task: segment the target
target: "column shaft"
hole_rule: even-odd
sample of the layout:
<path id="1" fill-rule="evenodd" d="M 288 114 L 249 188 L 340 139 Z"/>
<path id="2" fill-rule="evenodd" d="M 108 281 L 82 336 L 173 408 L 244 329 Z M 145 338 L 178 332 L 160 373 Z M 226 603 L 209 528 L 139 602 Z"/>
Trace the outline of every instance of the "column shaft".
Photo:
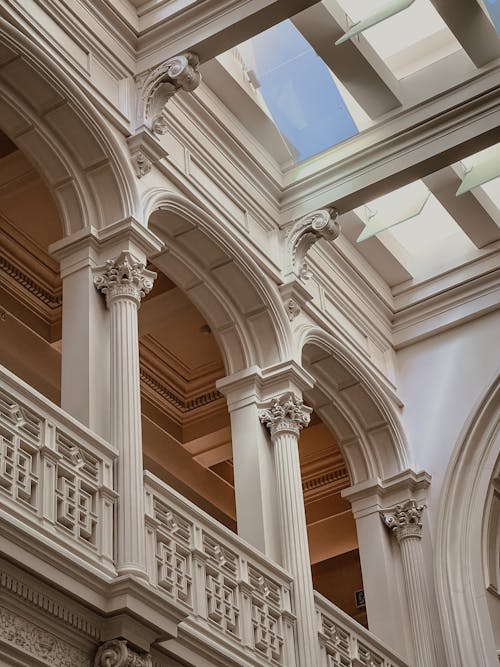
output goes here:
<path id="1" fill-rule="evenodd" d="M 289 432 L 282 432 L 274 436 L 275 463 L 280 513 L 281 540 L 283 553 L 283 565 L 294 577 L 294 589 L 295 611 L 297 618 L 297 625 L 299 664 L 304 667 L 311 667 L 317 664 L 318 636 L 315 622 L 316 618 L 305 514 L 302 487 L 297 436 Z"/>
<path id="2" fill-rule="evenodd" d="M 411 629 L 414 640 L 415 661 L 416 667 L 433 667 L 437 665 L 433 637 L 433 633 L 430 621 L 430 613 L 427 592 L 425 585 L 425 578 L 422 549 L 420 537 L 410 537 L 403 538 L 400 542 L 403 571 L 409 611 Z"/>
<path id="3" fill-rule="evenodd" d="M 117 472 L 117 482 L 119 496 L 117 562 L 117 568 L 120 573 L 143 573 L 145 561 L 143 480 L 139 360 L 137 302 L 131 298 L 119 297 L 112 300 L 110 306 L 111 328 L 111 406 L 111 442 L 120 450 L 120 459 Z"/>

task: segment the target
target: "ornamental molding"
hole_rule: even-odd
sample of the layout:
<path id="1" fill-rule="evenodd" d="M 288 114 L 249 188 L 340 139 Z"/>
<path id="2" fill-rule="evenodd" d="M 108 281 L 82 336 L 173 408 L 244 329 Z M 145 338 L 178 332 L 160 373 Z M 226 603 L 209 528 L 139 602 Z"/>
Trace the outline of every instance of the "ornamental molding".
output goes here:
<path id="1" fill-rule="evenodd" d="M 128 645 L 126 640 L 122 639 L 115 639 L 106 642 L 100 646 L 95 657 L 94 663 L 94 667 L 152 667 L 151 658 L 149 654 L 141 654 L 131 649 Z"/>
<path id="2" fill-rule="evenodd" d="M 105 295 L 106 303 L 109 307 L 112 301 L 119 298 L 130 298 L 139 305 L 142 298 L 150 292 L 157 274 L 145 268 L 144 264 L 140 262 L 127 251 L 121 253 L 117 258 L 108 260 L 105 264 L 94 269 L 94 284 L 97 290 Z"/>
<path id="3" fill-rule="evenodd" d="M 312 408 L 304 405 L 303 401 L 296 396 L 291 392 L 272 399 L 269 407 L 262 409 L 259 413 L 259 420 L 270 430 L 271 438 L 273 438 L 280 433 L 291 432 L 298 436 L 301 430 L 309 425 Z"/>
<path id="4" fill-rule="evenodd" d="M 291 297 L 286 300 L 284 304 L 287 315 L 290 322 L 291 322 L 300 314 L 301 310 L 299 303 L 292 297 Z"/>
<path id="5" fill-rule="evenodd" d="M 55 635 L 39 627 L 22 617 L 1 606 L 0 609 L 0 640 L 14 647 L 23 653 L 30 655 L 39 664 L 44 663 L 52 667 L 91 667 L 90 659 L 86 652 L 62 640 Z"/>
<path id="6" fill-rule="evenodd" d="M 99 641 L 101 637 L 101 628 L 91 614 L 81 613 L 76 606 L 70 605 L 50 595 L 40 587 L 30 585 L 27 575 L 23 573 L 22 579 L 15 576 L 2 567 L 0 571 L 0 589 L 3 589 L 2 596 L 8 594 L 25 602 L 34 607 L 45 615 L 49 615 L 59 623 L 65 624 L 94 641 Z"/>
<path id="7" fill-rule="evenodd" d="M 288 271 L 294 273 L 303 280 L 308 279 L 312 274 L 305 260 L 306 255 L 311 248 L 318 240 L 322 238 L 328 241 L 333 241 L 340 235 L 340 226 L 337 220 L 338 216 L 338 212 L 333 208 L 326 208 L 314 211 L 296 221 L 293 225 L 288 233 L 287 240 L 287 247 L 290 263 Z"/>
<path id="8" fill-rule="evenodd" d="M 421 518 L 425 505 L 417 505 L 416 500 L 409 500 L 400 504 L 394 508 L 380 511 L 382 520 L 399 542 L 404 539 L 410 537 L 422 538 L 422 523 Z"/>
<path id="9" fill-rule="evenodd" d="M 139 179 L 147 175 L 155 164 L 168 155 L 167 151 L 153 135 L 148 129 L 143 129 L 127 139 L 131 161 L 133 167 L 137 177 Z"/>
<path id="10" fill-rule="evenodd" d="M 164 109 L 170 98 L 179 90 L 191 92 L 197 88 L 201 80 L 201 75 L 198 70 L 199 60 L 198 55 L 191 53 L 185 53 L 167 60 L 140 77 L 138 81 L 138 94 L 137 123 L 139 127 L 144 126 L 157 135 L 165 134 L 167 130 L 167 124 Z"/>
<path id="11" fill-rule="evenodd" d="M 211 390 L 198 395 L 190 399 L 185 398 L 178 392 L 164 382 L 160 381 L 152 375 L 141 365 L 140 372 L 140 376 L 141 380 L 145 385 L 158 394 L 168 402 L 183 413 L 187 413 L 220 400 L 224 397 L 217 389 Z"/>

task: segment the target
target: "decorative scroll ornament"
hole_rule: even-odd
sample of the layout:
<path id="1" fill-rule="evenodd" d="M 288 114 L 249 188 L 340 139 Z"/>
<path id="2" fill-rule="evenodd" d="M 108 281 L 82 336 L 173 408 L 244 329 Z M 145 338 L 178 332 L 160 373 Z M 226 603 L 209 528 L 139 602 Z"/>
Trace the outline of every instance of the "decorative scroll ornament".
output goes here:
<path id="1" fill-rule="evenodd" d="M 107 260 L 104 266 L 94 268 L 94 284 L 98 291 L 104 294 L 106 298 L 106 302 L 108 307 L 112 300 L 118 297 L 128 297 L 134 299 L 139 305 L 142 298 L 151 291 L 155 279 L 157 275 L 155 272 L 147 270 L 144 264 L 139 262 L 128 252 L 123 252 L 115 260 Z"/>
<path id="2" fill-rule="evenodd" d="M 154 68 L 139 81 L 138 110 L 138 125 L 144 125 L 150 129 L 156 134 L 165 134 L 167 130 L 167 124 L 163 111 L 170 98 L 180 89 L 190 92 L 196 89 L 201 80 L 201 75 L 198 70 L 199 59 L 197 55 L 190 53 L 187 53 L 171 58 Z"/>
<path id="3" fill-rule="evenodd" d="M 421 516 L 424 509 L 424 505 L 417 505 L 414 500 L 409 500 L 402 504 L 398 504 L 394 509 L 388 510 L 382 510 L 381 515 L 382 519 L 387 527 L 391 530 L 399 542 L 406 537 L 421 537 L 422 527 Z"/>
<path id="4" fill-rule="evenodd" d="M 127 641 L 122 639 L 114 639 L 106 642 L 99 647 L 94 662 L 94 667 L 151 667 L 151 660 L 149 654 L 139 654 L 132 650 L 127 645 Z"/>
<path id="5" fill-rule="evenodd" d="M 298 303 L 294 298 L 288 298 L 285 303 L 285 309 L 287 314 L 290 321 L 293 321 L 295 318 L 301 311 L 300 305 Z"/>
<path id="6" fill-rule="evenodd" d="M 341 229 L 337 220 L 338 212 L 333 208 L 328 208 L 315 211 L 298 220 L 291 229 L 288 235 L 288 250 L 291 262 L 291 270 L 304 280 L 312 276 L 305 260 L 305 256 L 310 249 L 318 240 L 322 238 L 328 241 L 332 241 L 339 236 Z"/>
<path id="7" fill-rule="evenodd" d="M 270 407 L 262 410 L 259 414 L 260 421 L 270 430 L 271 438 L 280 433 L 285 431 L 292 432 L 298 436 L 300 431 L 309 425 L 312 408 L 304 405 L 302 400 L 297 398 L 293 393 L 289 393 L 277 398 L 272 399 Z"/>

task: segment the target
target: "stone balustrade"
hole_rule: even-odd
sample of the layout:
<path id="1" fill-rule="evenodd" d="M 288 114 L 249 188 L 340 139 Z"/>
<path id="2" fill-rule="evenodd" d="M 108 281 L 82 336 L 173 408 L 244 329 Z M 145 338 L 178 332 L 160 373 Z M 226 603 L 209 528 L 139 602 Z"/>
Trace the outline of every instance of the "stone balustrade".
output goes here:
<path id="1" fill-rule="evenodd" d="M 321 595 L 315 591 L 315 602 L 318 625 L 320 652 L 320 667 L 408 667 L 407 663 L 386 647 L 371 633 Z"/>
<path id="2" fill-rule="evenodd" d="M 218 651 L 232 657 L 232 664 L 245 665 L 276 665 L 292 667 L 296 664 L 294 633 L 295 618 L 291 612 L 291 577 L 278 566 L 270 562 L 260 553 L 150 473 L 145 471 L 147 558 L 150 581 L 155 588 L 161 589 L 168 598 L 179 603 L 189 610 L 189 617 L 181 625 L 183 635 L 202 637 L 204 642 Z"/>
<path id="3" fill-rule="evenodd" d="M 4 536 L 8 529 L 27 533 L 28 540 L 41 541 L 58 551 L 63 550 L 67 557 L 90 563 L 110 575 L 114 575 L 113 550 L 113 516 L 116 494 L 113 488 L 113 463 L 118 453 L 105 442 L 6 369 L 0 366 L 0 513 Z"/>

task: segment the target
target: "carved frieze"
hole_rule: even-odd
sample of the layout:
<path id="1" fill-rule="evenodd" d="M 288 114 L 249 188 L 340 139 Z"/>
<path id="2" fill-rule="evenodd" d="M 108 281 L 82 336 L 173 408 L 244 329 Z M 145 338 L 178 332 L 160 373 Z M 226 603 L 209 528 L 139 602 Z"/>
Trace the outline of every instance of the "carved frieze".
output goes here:
<path id="1" fill-rule="evenodd" d="M 63 641 L 51 633 L 35 625 L 26 619 L 0 606 L 0 639 L 4 642 L 13 646 L 22 652 L 52 667 L 91 667 L 90 657 L 82 650 Z"/>

